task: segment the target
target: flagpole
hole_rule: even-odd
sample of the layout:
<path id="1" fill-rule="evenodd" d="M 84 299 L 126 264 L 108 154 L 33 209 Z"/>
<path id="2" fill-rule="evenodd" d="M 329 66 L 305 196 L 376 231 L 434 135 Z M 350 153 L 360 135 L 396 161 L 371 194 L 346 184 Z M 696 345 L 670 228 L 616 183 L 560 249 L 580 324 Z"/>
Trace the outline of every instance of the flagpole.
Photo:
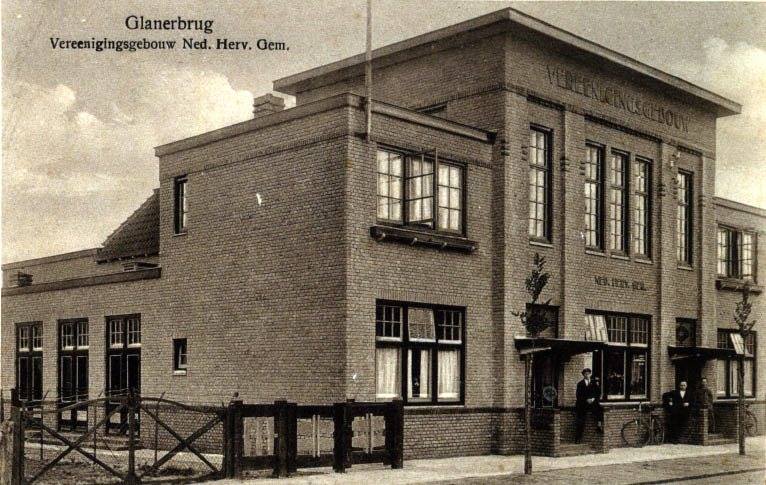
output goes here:
<path id="1" fill-rule="evenodd" d="M 366 99 L 365 105 L 366 121 L 366 141 L 370 143 L 372 131 L 372 0 L 367 0 L 366 33 L 366 52 L 365 75 Z"/>

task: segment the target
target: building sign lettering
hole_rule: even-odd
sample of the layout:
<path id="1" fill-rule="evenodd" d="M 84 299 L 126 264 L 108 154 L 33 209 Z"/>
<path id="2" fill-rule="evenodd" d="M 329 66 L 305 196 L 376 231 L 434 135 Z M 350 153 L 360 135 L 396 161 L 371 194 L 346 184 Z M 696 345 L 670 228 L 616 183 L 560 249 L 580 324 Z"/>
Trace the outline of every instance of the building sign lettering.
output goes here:
<path id="1" fill-rule="evenodd" d="M 606 85 L 599 80 L 582 75 L 564 68 L 548 65 L 547 69 L 548 79 L 551 84 L 601 102 L 661 124 L 672 127 L 684 132 L 688 132 L 688 118 L 675 111 L 669 109 L 626 92 L 619 88 Z"/>
<path id="2" fill-rule="evenodd" d="M 635 280 L 631 281 L 613 277 L 599 276 L 595 276 L 595 283 L 600 286 L 608 286 L 618 288 L 630 289 L 636 291 L 646 291 L 646 288 L 644 282 Z"/>

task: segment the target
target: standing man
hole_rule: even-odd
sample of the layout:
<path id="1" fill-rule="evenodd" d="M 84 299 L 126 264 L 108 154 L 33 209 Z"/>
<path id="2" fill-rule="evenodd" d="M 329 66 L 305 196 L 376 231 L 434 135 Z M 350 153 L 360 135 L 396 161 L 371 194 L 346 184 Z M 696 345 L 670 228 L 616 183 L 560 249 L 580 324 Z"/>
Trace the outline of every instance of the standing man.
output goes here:
<path id="1" fill-rule="evenodd" d="M 670 393 L 668 407 L 670 412 L 669 435 L 669 441 L 672 443 L 678 443 L 681 433 L 687 424 L 690 412 L 691 403 L 693 402 L 692 397 L 687 390 L 687 385 L 686 381 L 680 381 L 678 389 Z"/>
<path id="2" fill-rule="evenodd" d="M 576 424 L 575 443 L 581 443 L 587 414 L 588 410 L 592 413 L 597 422 L 598 431 L 603 433 L 603 410 L 600 405 L 600 387 L 595 383 L 591 381 L 591 376 L 592 372 L 590 368 L 586 368 L 582 370 L 583 379 L 578 382 L 576 389 Z"/>
<path id="3" fill-rule="evenodd" d="M 707 379 L 703 377 L 700 382 L 695 399 L 697 405 L 702 409 L 707 409 L 708 413 L 708 432 L 715 432 L 715 417 L 713 404 L 715 399 L 713 394 L 707 385 Z"/>

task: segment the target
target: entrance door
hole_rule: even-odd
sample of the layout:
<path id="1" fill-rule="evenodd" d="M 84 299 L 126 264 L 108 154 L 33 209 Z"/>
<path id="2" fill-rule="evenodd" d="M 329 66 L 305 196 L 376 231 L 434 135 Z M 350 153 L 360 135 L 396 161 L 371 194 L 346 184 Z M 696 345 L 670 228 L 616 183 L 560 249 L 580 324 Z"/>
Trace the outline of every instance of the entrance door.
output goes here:
<path id="1" fill-rule="evenodd" d="M 701 377 L 701 371 L 704 364 L 699 360 L 690 358 L 686 358 L 675 361 L 675 385 L 677 390 L 679 384 L 683 381 L 687 382 L 687 390 L 690 392 L 698 388 Z"/>
<path id="2" fill-rule="evenodd" d="M 16 363 L 17 377 L 16 385 L 18 390 L 20 400 L 34 407 L 38 406 L 43 397 L 42 322 L 18 324 L 16 332 L 16 339 L 17 359 Z"/>
<path id="3" fill-rule="evenodd" d="M 533 389 L 532 387 L 532 398 L 533 406 L 537 408 L 554 408 L 557 404 L 557 358 L 549 353 L 543 353 L 535 355 L 533 363 L 532 376 Z"/>
<path id="4" fill-rule="evenodd" d="M 88 370 L 89 362 L 89 330 L 88 321 L 84 319 L 78 320 L 65 320 L 59 322 L 59 387 L 60 407 L 67 407 L 78 402 L 87 400 L 89 389 L 89 374 Z M 74 430 L 78 428 L 87 428 L 88 417 L 86 408 L 69 410 L 59 413 L 59 428 Z"/>
<path id="5" fill-rule="evenodd" d="M 107 317 L 107 358 L 106 387 L 108 395 L 112 397 L 123 397 L 131 393 L 140 394 L 141 390 L 141 326 L 140 315 Z M 114 415 L 110 421 L 109 426 L 123 432 L 127 430 L 128 417 L 126 412 L 121 412 Z M 111 411 L 117 405 L 117 401 L 107 402 L 107 412 Z"/>

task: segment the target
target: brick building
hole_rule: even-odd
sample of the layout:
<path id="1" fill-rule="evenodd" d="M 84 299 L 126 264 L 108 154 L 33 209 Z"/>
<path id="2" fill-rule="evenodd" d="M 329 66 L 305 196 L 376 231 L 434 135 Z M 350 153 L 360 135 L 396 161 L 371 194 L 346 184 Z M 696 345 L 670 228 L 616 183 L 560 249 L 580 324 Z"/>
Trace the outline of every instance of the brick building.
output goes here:
<path id="1" fill-rule="evenodd" d="M 520 352 L 530 344 L 515 312 L 524 309 L 528 298 L 523 285 L 536 252 L 546 257 L 550 281 L 543 294 L 552 323 L 535 368 L 535 450 L 560 455 L 573 439 L 574 386 L 584 365 L 602 379 L 606 431 L 601 438 L 589 424 L 585 440 L 599 450 L 622 445 L 618 432 L 642 400 L 656 403 L 683 378 L 694 385 L 704 375 L 717 394 L 721 423 L 731 419 L 736 362 L 731 316 L 743 283 L 752 283 L 755 320 L 765 316 L 759 269 L 763 267 L 766 211 L 714 197 L 716 119 L 741 111 L 737 103 L 508 8 L 373 51 L 374 82 L 371 141 L 365 140 L 364 56 L 357 56 L 275 81 L 275 90 L 296 97 L 296 107 L 285 110 L 280 98 L 268 95 L 255 100 L 254 119 L 158 147 L 160 188 L 98 248 L 3 265 L 2 383 L 17 386 L 26 400 L 55 396 L 65 402 L 129 388 L 186 401 L 221 402 L 237 391 L 247 402 L 264 402 L 282 398 L 301 403 L 402 398 L 406 401 L 405 444 L 407 457 L 516 452 L 522 449 L 524 368 Z M 746 344 L 747 389 L 764 424 L 763 380 L 756 377 L 766 349 L 759 331 Z"/>

